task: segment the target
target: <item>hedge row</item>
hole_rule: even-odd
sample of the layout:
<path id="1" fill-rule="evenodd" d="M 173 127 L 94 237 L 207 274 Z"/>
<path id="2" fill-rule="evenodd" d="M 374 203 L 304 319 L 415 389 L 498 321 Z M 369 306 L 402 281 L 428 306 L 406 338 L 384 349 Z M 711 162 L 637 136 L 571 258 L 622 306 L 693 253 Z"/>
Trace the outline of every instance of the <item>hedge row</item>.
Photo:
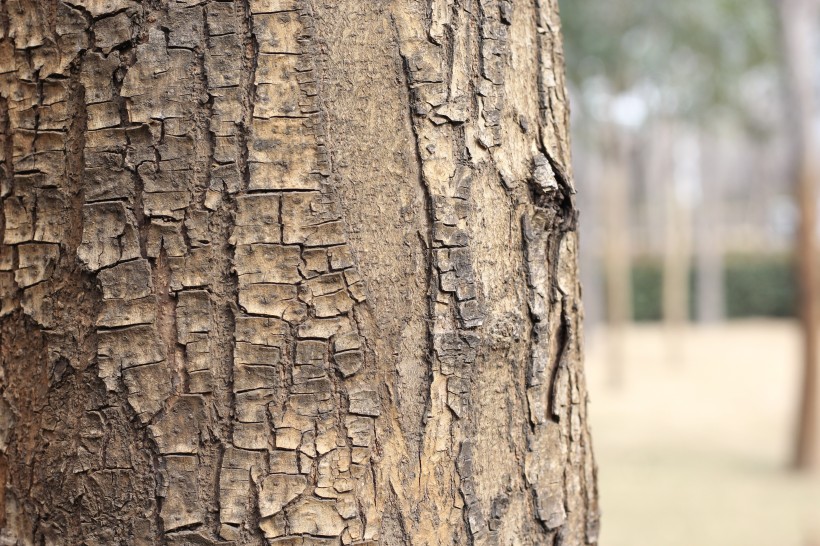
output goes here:
<path id="1" fill-rule="evenodd" d="M 725 258 L 723 274 L 726 317 L 734 318 L 761 316 L 770 317 L 793 317 L 796 312 L 796 280 L 793 262 L 789 256 L 777 255 L 730 255 Z M 633 264 L 632 276 L 634 318 L 638 321 L 649 321 L 662 319 L 662 263 L 658 260 L 642 259 Z M 697 275 L 693 269 L 690 273 L 690 316 L 696 316 L 696 303 Z"/>

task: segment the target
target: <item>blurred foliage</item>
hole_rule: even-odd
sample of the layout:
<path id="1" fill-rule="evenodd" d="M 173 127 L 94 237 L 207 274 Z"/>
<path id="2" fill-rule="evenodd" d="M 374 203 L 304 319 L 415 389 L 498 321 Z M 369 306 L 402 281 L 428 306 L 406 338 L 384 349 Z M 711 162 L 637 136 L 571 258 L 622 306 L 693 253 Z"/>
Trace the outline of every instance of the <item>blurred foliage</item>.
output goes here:
<path id="1" fill-rule="evenodd" d="M 635 321 L 657 321 L 662 319 L 662 305 L 663 293 L 662 266 L 660 261 L 645 259 L 633 263 L 631 272 L 632 280 L 633 310 L 633 317 Z"/>
<path id="2" fill-rule="evenodd" d="M 796 274 L 793 261 L 787 256 L 766 256 L 742 255 L 728 257 L 725 267 L 726 313 L 729 318 L 753 316 L 791 317 L 796 315 Z"/>
<path id="3" fill-rule="evenodd" d="M 725 258 L 724 277 L 725 310 L 727 318 L 768 317 L 794 317 L 796 310 L 796 300 L 793 263 L 787 255 L 731 255 Z M 662 262 L 652 259 L 641 259 L 634 262 L 632 272 L 633 300 L 633 313 L 635 321 L 656 321 L 662 319 Z M 694 296 L 697 288 L 696 274 L 693 270 L 690 274 L 690 315 L 693 319 L 696 313 Z"/>
<path id="4" fill-rule="evenodd" d="M 569 80 L 580 95 L 582 108 L 589 108 L 594 96 L 602 90 L 612 96 L 637 93 L 651 112 L 692 118 L 699 121 L 707 120 L 717 113 L 738 114 L 748 122 L 760 114 L 759 90 L 775 81 L 777 47 L 775 14 L 769 0 L 560 0 Z"/>

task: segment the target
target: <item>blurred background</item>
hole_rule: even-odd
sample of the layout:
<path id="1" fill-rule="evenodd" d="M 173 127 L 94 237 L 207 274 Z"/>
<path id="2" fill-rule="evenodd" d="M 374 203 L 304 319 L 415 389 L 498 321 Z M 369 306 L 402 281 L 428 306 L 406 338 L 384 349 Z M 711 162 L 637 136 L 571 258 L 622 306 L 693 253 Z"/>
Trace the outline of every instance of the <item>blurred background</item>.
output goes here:
<path id="1" fill-rule="evenodd" d="M 603 513 L 602 546 L 820 546 L 820 444 L 817 409 L 818 253 L 817 187 L 820 183 L 820 0 L 560 0 L 572 102 L 574 167 L 581 213 L 581 259 L 586 317 L 587 365 Z"/>

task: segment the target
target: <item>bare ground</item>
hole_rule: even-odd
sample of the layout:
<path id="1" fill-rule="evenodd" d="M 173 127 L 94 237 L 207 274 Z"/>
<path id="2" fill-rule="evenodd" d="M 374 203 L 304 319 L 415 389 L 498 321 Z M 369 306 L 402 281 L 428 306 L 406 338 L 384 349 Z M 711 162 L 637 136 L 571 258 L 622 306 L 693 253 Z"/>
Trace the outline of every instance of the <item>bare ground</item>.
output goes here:
<path id="1" fill-rule="evenodd" d="M 598 461 L 603 515 L 601 546 L 820 546 L 820 478 L 798 474 L 789 469 L 800 368 L 798 331 L 794 322 L 755 320 L 706 327 L 694 326 L 673 330 L 661 325 L 637 325 L 626 328 L 619 344 L 612 331 L 599 331 L 589 334 L 587 364 L 591 396 L 592 423 Z M 621 346 L 621 387 L 611 384 Z"/>

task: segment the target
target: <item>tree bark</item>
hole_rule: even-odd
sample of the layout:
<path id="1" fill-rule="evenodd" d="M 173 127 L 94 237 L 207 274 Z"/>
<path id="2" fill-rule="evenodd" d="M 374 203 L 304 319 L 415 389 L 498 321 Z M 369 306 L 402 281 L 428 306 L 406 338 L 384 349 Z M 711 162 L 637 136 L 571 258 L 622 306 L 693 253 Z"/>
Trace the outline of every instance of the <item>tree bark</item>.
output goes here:
<path id="1" fill-rule="evenodd" d="M 0 545 L 338 545 L 586 544 L 597 542 L 598 508 L 582 363 L 575 204 L 567 132 L 568 115 L 556 1 L 473 1 L 155 0 L 4 0 L 0 47 L 2 196 L 0 263 L 2 390 L 0 404 Z"/>

